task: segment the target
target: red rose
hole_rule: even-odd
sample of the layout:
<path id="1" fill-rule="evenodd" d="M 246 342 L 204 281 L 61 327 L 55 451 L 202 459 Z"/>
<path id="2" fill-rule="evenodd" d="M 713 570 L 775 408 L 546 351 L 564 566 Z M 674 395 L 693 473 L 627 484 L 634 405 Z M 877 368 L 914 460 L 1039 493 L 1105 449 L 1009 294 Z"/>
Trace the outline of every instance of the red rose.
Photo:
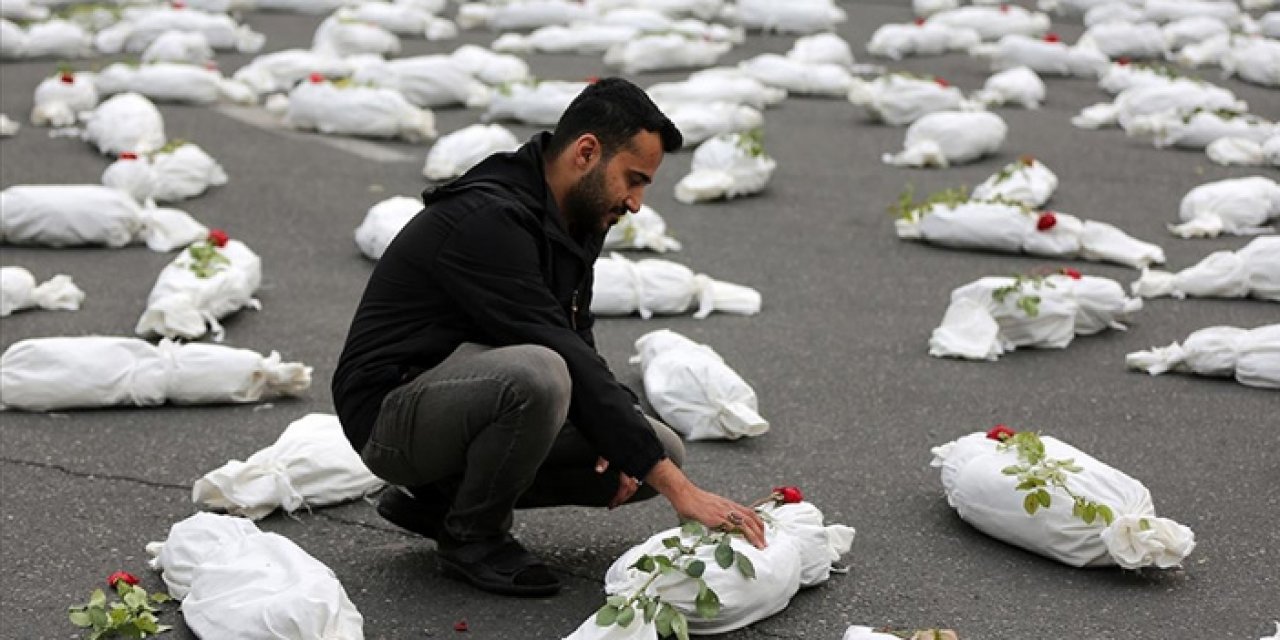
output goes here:
<path id="1" fill-rule="evenodd" d="M 74 84 L 75 80 L 73 73 L 69 72 L 64 72 L 60 74 L 60 82 L 64 84 Z"/>
<path id="2" fill-rule="evenodd" d="M 213 229 L 209 231 L 208 242 L 213 245 L 220 248 L 225 246 L 229 240 L 229 236 L 225 231 L 218 229 Z"/>
<path id="3" fill-rule="evenodd" d="M 1003 13 L 1008 13 L 1010 9 L 1008 5 L 1006 4 L 1001 4 L 999 8 L 999 10 Z"/>
<path id="4" fill-rule="evenodd" d="M 456 622 L 453 626 L 455 631 L 460 633 L 469 631 L 469 625 L 465 619 Z"/>
<path id="5" fill-rule="evenodd" d="M 773 495 L 776 500 L 780 500 L 784 504 L 794 504 L 802 502 L 804 498 L 800 488 L 793 486 L 782 486 L 773 488 Z"/>
<path id="6" fill-rule="evenodd" d="M 321 73 L 316 72 L 309 75 L 309 80 L 312 84 L 316 84 L 323 83 L 326 79 L 325 75 Z"/>
<path id="7" fill-rule="evenodd" d="M 1053 228 L 1057 222 L 1055 214 L 1050 211 L 1046 211 L 1041 214 L 1037 220 L 1036 225 L 1037 230 L 1042 231 L 1047 231 Z"/>
<path id="8" fill-rule="evenodd" d="M 1061 268 L 1061 273 L 1066 276 L 1072 279 L 1076 280 L 1080 280 L 1082 276 L 1081 272 L 1076 269 L 1068 267 Z"/>
<path id="9" fill-rule="evenodd" d="M 1116 60 L 1116 64 L 1123 66 L 1127 66 L 1131 63 L 1131 59 L 1126 56 L 1122 56 Z"/>
<path id="10" fill-rule="evenodd" d="M 183 9 L 186 7 L 186 3 L 181 0 L 174 0 L 171 6 L 175 9 Z"/>
<path id="11" fill-rule="evenodd" d="M 204 63 L 204 69 L 214 71 L 218 70 L 218 65 L 216 61 L 209 60 Z"/>
<path id="12" fill-rule="evenodd" d="M 127 151 L 119 153 L 118 160 L 138 160 L 138 155 L 134 152 Z"/>
<path id="13" fill-rule="evenodd" d="M 926 24 L 926 19 L 923 17 L 917 17 L 914 22 L 914 24 L 918 26 L 922 26 Z"/>
<path id="14" fill-rule="evenodd" d="M 1053 33 L 1047 33 L 1043 38 L 1045 42 L 1052 43 L 1059 43 L 1061 40 L 1057 34 Z"/>
<path id="15" fill-rule="evenodd" d="M 934 77 L 934 81 L 940 86 L 944 88 L 951 87 L 948 81 L 941 77 Z"/>
<path id="16" fill-rule="evenodd" d="M 600 79 L 599 76 L 591 75 L 593 76 L 588 76 L 583 80 L 589 84 L 594 84 L 598 83 Z"/>
<path id="17" fill-rule="evenodd" d="M 986 433 L 986 438 L 1002 442 L 1016 434 L 1017 432 L 1003 424 L 998 424 Z"/>
<path id="18" fill-rule="evenodd" d="M 117 571 L 109 576 L 107 580 L 109 586 L 115 588 L 118 582 L 123 582 L 130 585 L 135 585 L 139 584 L 139 579 L 128 572 L 122 571 Z"/>
<path id="19" fill-rule="evenodd" d="M 1019 157 L 1019 161 L 1022 165 L 1030 167 L 1034 165 L 1036 160 L 1033 155 L 1026 154 Z"/>

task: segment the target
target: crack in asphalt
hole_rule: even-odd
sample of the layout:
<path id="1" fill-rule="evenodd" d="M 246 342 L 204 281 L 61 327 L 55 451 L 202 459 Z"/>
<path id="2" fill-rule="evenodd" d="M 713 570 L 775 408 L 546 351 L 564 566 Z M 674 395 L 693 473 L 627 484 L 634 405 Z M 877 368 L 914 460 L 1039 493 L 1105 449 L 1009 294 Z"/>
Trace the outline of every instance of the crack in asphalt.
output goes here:
<path id="1" fill-rule="evenodd" d="M 103 479 L 129 482 L 155 488 L 190 491 L 190 485 L 182 485 L 155 481 L 129 476 L 114 474 L 78 471 L 56 463 L 33 461 L 4 457 L 0 457 L 0 462 L 17 465 L 57 471 L 75 477 L 87 479 Z"/>

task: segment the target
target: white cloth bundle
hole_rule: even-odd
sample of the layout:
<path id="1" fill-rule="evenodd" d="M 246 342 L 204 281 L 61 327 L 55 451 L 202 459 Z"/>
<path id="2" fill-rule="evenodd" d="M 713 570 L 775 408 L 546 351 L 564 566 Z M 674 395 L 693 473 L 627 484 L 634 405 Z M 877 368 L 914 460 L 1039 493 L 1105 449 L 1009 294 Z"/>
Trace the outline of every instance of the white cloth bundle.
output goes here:
<path id="1" fill-rule="evenodd" d="M 84 292 L 77 287 L 69 276 L 60 274 L 39 285 L 31 272 L 24 268 L 15 266 L 0 267 L 0 317 L 10 316 L 15 311 L 34 308 L 50 310 L 78 310 L 85 296 Z"/>
<path id="2" fill-rule="evenodd" d="M 1162 568 L 1178 567 L 1195 547 L 1194 533 L 1187 527 L 1167 518 L 1157 517 L 1149 490 L 1140 482 L 1067 443 L 1050 436 L 1042 436 L 1046 457 L 1060 460 L 1071 459 L 1082 471 L 1066 474 L 1066 483 L 1073 493 L 1108 507 L 1115 517 L 1109 526 L 1099 518 L 1089 525 L 1073 513 L 1074 501 L 1064 490 L 1052 486 L 1044 488 L 1051 496 L 1051 505 L 1028 515 L 1023 506 L 1025 493 L 1017 490 L 1018 477 L 1001 473 L 1003 468 L 1018 464 L 1016 449 L 1000 450 L 999 443 L 979 431 L 933 449 L 932 466 L 940 468 L 942 482 L 949 503 L 966 522 L 990 536 L 1074 567 L 1117 565 L 1130 570 L 1150 566 Z"/>
<path id="3" fill-rule="evenodd" d="M 1280 324 L 1270 324 L 1250 330 L 1227 326 L 1213 326 L 1193 332 L 1180 344 L 1175 342 L 1168 346 L 1130 353 L 1126 357 L 1126 365 L 1131 369 L 1141 370 L 1155 376 L 1172 371 L 1215 377 L 1233 377 L 1242 384 L 1265 389 L 1280 389 Z"/>
<path id="4" fill-rule="evenodd" d="M 1036 37 L 1046 34 L 1050 24 L 1049 17 L 1043 13 L 1035 13 L 1016 5 L 1003 4 L 997 7 L 989 6 L 966 6 L 937 13 L 929 17 L 927 22 L 954 27 L 968 28 L 977 31 L 982 40 L 996 40 L 1004 36 L 1015 34 Z"/>
<path id="5" fill-rule="evenodd" d="M 960 0 L 912 0 L 912 10 L 915 15 L 921 17 L 926 17 L 938 12 L 957 8 L 960 6 Z"/>
<path id="6" fill-rule="evenodd" d="M 1046 88 L 1044 83 L 1034 70 L 1026 66 L 1019 66 L 994 74 L 986 80 L 982 89 L 974 94 L 974 98 L 979 102 L 988 106 L 1001 106 L 1012 103 L 1017 104 L 1029 109 L 1038 109 L 1045 98 Z"/>
<path id="7" fill-rule="evenodd" d="M 202 12 L 194 9 L 162 7 L 144 9 L 97 33 L 94 39 L 95 44 L 100 51 L 107 54 L 126 52 L 135 53 L 143 51 L 164 33 L 171 31 L 200 32 L 204 35 L 209 45 L 218 50 L 235 50 L 241 53 L 253 53 L 260 50 L 265 41 L 265 36 L 237 23 L 229 15 Z"/>
<path id="8" fill-rule="evenodd" d="M 18 59 L 24 57 L 28 39 L 27 32 L 21 27 L 7 19 L 0 18 L 0 60 Z"/>
<path id="9" fill-rule="evenodd" d="M 950 52 L 968 50 L 981 42 L 981 37 L 976 30 L 965 27 L 956 27 L 925 22 L 920 24 L 886 24 L 877 28 L 868 43 L 867 49 L 870 54 L 896 60 L 915 55 L 923 56 L 940 55 Z"/>
<path id="10" fill-rule="evenodd" d="M 4 57 L 9 59 L 24 58 L 83 58 L 96 57 L 97 51 L 94 46 L 92 34 L 78 24 L 57 18 L 32 24 L 25 31 L 7 20 L 3 23 L 12 26 L 0 30 L 0 36 L 7 40 L 0 51 L 5 51 Z"/>
<path id="11" fill-rule="evenodd" d="M 974 188 L 972 195 L 973 199 L 984 200 L 1000 199 L 1023 203 L 1029 207 L 1035 208 L 1042 207 L 1052 196 L 1058 185 L 1058 179 L 1050 169 L 1038 160 L 1030 157 L 1023 157 L 1009 164 Z"/>
<path id="12" fill-rule="evenodd" d="M 896 154 L 883 154 L 882 159 L 886 164 L 911 167 L 944 167 L 971 162 L 999 150 L 1007 133 L 1007 126 L 1000 116 L 987 112 L 940 111 L 926 114 L 911 124 L 906 131 L 903 151 Z"/>
<path id="13" fill-rule="evenodd" d="M 256 452 L 244 461 L 234 460 L 206 474 L 195 482 L 192 489 L 192 501 L 202 508 L 220 510 L 257 521 L 279 508 L 290 514 L 300 509 L 338 504 L 373 493 L 384 486 L 384 482 L 369 471 L 348 441 L 336 415 L 313 413 L 291 423 L 273 444 Z"/>
<path id="14" fill-rule="evenodd" d="M 1231 46 L 1219 60 L 1226 76 L 1237 75 L 1241 80 L 1268 87 L 1280 87 L 1280 41 L 1268 38 L 1254 37 L 1237 37 L 1232 39 Z"/>
<path id="15" fill-rule="evenodd" d="M 30 120 L 33 125 L 40 126 L 67 127 L 75 124 L 79 113 L 92 110 L 98 105 L 99 97 L 93 78 L 88 74 L 75 74 L 67 71 L 42 80 L 35 90 L 33 99 L 34 103 L 31 113 Z"/>
<path id="16" fill-rule="evenodd" d="M 671 33 L 646 35 L 614 45 L 605 52 L 604 63 L 629 74 L 678 69 L 707 67 L 716 64 L 717 60 L 732 49 L 732 43 L 693 39 L 680 34 Z"/>
<path id="17" fill-rule="evenodd" d="M 374 25 L 395 34 L 422 37 L 433 41 L 456 37 L 458 32 L 457 26 L 451 21 L 410 3 L 368 1 L 339 8 L 335 13 L 339 20 L 362 22 Z"/>
<path id="18" fill-rule="evenodd" d="M 644 7 L 635 7 L 629 2 L 625 8 L 611 9 L 591 23 L 605 26 L 634 28 L 643 33 L 676 33 L 691 38 L 740 44 L 745 41 L 745 31 L 741 26 L 729 27 L 722 24 L 704 22 L 700 19 L 690 18 L 677 19 L 657 10 L 655 3 L 649 0 Z"/>
<path id="19" fill-rule="evenodd" d="M 163 118 L 154 104 L 145 97 L 135 93 L 123 93 L 105 100 L 84 118 L 83 138 L 98 148 L 101 153 L 108 155 L 117 155 L 128 150 L 140 153 L 158 150 L 166 144 L 166 137 Z"/>
<path id="20" fill-rule="evenodd" d="M 672 105 L 658 103 L 663 112 L 676 126 L 682 135 L 684 147 L 688 148 L 699 144 L 715 136 L 734 133 L 744 133 L 764 126 L 764 118 L 760 111 L 748 106 L 725 102 L 710 102 L 706 103 L 679 103 Z"/>
<path id="21" fill-rule="evenodd" d="M 213 50 L 204 34 L 200 32 L 166 31 L 156 38 L 142 53 L 140 57 L 141 62 L 146 63 L 165 62 L 203 65 L 213 60 L 214 56 Z"/>
<path id="22" fill-rule="evenodd" d="M 1210 254 L 1195 265 L 1174 273 L 1157 270 L 1144 269 L 1140 278 L 1131 285 L 1132 292 L 1145 298 L 1168 296 L 1180 299 L 1186 297 L 1219 297 L 1234 298 L 1251 296 L 1259 299 L 1280 302 L 1280 236 L 1262 236 L 1255 239 L 1238 251 L 1218 251 Z"/>
<path id="23" fill-rule="evenodd" d="M 723 102 L 748 106 L 758 110 L 781 103 L 787 96 L 787 91 L 770 86 L 735 69 L 725 69 L 715 68 L 693 74 L 685 81 L 654 84 L 646 91 L 655 103 L 667 105 L 700 104 Z"/>
<path id="24" fill-rule="evenodd" d="M 1126 297 L 1123 287 L 1114 280 L 1084 275 L 1078 279 L 1063 275 L 1052 275 L 1040 280 L 1018 280 L 1007 277 L 985 277 L 954 290 L 942 323 L 933 332 L 929 341 L 930 356 L 994 361 L 1002 354 L 1020 347 L 1064 349 L 1078 335 L 1090 335 L 1109 328 L 1124 330 L 1123 320 L 1143 307 L 1142 299 Z M 1034 315 L 1019 303 L 1029 297 L 1035 300 Z"/>
<path id="25" fill-rule="evenodd" d="M 1280 217 L 1280 187 L 1275 180 L 1260 176 L 1228 179 L 1208 183 L 1195 187 L 1186 194 L 1180 204 L 1179 217 L 1183 224 L 1171 225 L 1170 229 L 1174 234 L 1184 238 L 1201 237 L 1215 237 L 1223 233 L 1234 235 L 1250 235 L 1273 232 L 1274 228 L 1266 225 L 1269 220 Z"/>
<path id="26" fill-rule="evenodd" d="M 279 396 L 295 396 L 310 388 L 312 368 L 299 363 L 284 363 L 276 351 L 265 357 L 253 351 L 209 344 L 180 344 L 165 339 L 155 346 L 139 338 L 83 336 L 29 339 L 12 344 L 0 358 L 0 394 L 4 407 L 32 411 L 48 411 L 128 405 L 144 407 L 164 404 L 250 403 Z"/>
<path id="27" fill-rule="evenodd" d="M 1176 63 L 1184 67 L 1194 68 L 1219 65 L 1222 59 L 1232 46 L 1232 36 L 1224 35 L 1214 36 L 1200 42 L 1185 46 L 1172 58 Z"/>
<path id="28" fill-rule="evenodd" d="M 325 19 L 317 28 L 313 37 L 312 49 L 318 52 L 343 57 L 361 54 L 370 54 L 382 56 L 389 56 L 399 53 L 401 47 L 399 39 L 395 34 L 379 26 L 370 23 L 345 19 L 335 14 Z"/>
<path id="29" fill-rule="evenodd" d="M 261 283 L 261 259 L 240 240 L 228 240 L 224 246 L 214 250 L 228 261 L 207 277 L 200 277 L 192 270 L 193 258 L 189 251 L 182 252 L 162 270 L 148 297 L 147 307 L 139 319 L 134 331 L 141 336 L 159 335 L 170 338 L 198 339 L 210 331 L 216 341 L 221 341 L 224 333 L 218 320 L 243 308 L 260 309 L 260 303 L 253 296 Z"/>
<path id="30" fill-rule="evenodd" d="M 20 123 L 9 118 L 6 114 L 0 113 L 0 137 L 12 137 L 22 128 Z"/>
<path id="31" fill-rule="evenodd" d="M 691 171 L 676 184 L 674 195 L 678 201 L 688 204 L 719 199 L 727 199 L 759 193 L 766 187 L 776 167 L 776 162 L 761 149 L 757 149 L 744 134 L 729 134 L 713 138 L 703 143 L 695 150 L 691 164 Z"/>
<path id="32" fill-rule="evenodd" d="M 1111 5 L 1139 5 L 1145 0 L 1038 0 L 1038 8 L 1043 11 L 1052 11 L 1060 15 L 1078 15 L 1083 14 L 1096 7 Z"/>
<path id="33" fill-rule="evenodd" d="M 710 347 L 696 343 L 677 333 L 664 329 L 642 335 L 635 343 L 637 354 L 630 360 L 641 365 L 646 396 L 653 408 L 666 423 L 689 440 L 726 439 L 732 440 L 762 435 L 769 430 L 769 422 L 759 415 L 757 398 L 753 389 Z"/>
<path id="34" fill-rule="evenodd" d="M 786 53 L 786 57 L 798 62 L 824 64 L 834 64 L 846 67 L 851 67 L 856 63 L 849 44 L 837 34 L 831 33 L 820 33 L 808 36 L 803 36 L 797 39 L 790 50 Z"/>
<path id="35" fill-rule="evenodd" d="M 1109 22 L 1118 22 L 1135 23 L 1144 22 L 1146 18 L 1139 5 L 1126 2 L 1112 2 L 1095 5 L 1084 12 L 1083 22 L 1086 27 L 1090 27 Z"/>
<path id="36" fill-rule="evenodd" d="M 1109 62 L 1106 56 L 1095 48 L 1079 46 L 1070 47 L 1060 42 L 1052 42 L 1017 34 L 1002 37 L 998 42 L 978 45 L 969 49 L 972 56 L 988 61 L 993 71 L 1025 66 L 1040 74 L 1064 76 L 1097 77 L 1105 70 Z"/>
<path id="37" fill-rule="evenodd" d="M 1124 62 L 1116 62 L 1110 64 L 1099 79 L 1099 87 L 1105 91 L 1114 95 L 1132 87 L 1170 84 L 1176 77 L 1175 72 L 1169 68 Z"/>
<path id="38" fill-rule="evenodd" d="M 156 101 L 198 104 L 211 104 L 221 99 L 244 103 L 253 103 L 257 98 L 249 88 L 240 86 L 238 82 L 224 78 L 218 70 L 185 63 L 159 62 L 135 66 L 121 63 L 111 64 L 96 74 L 94 81 L 100 95 L 105 96 L 128 92 L 134 92 Z"/>
<path id="39" fill-rule="evenodd" d="M 472 108 L 479 108 L 488 105 L 490 94 L 488 86 L 476 79 L 450 56 L 428 55 L 388 60 L 372 58 L 354 63 L 355 67 L 351 79 L 358 84 L 368 84 L 375 87 L 398 90 L 410 102 L 419 107 L 440 107 L 462 105 Z"/>
<path id="40" fill-rule="evenodd" d="M 629 315 L 638 312 L 643 319 L 650 319 L 653 315 L 683 314 L 694 308 L 693 317 L 702 319 L 717 311 L 742 315 L 754 315 L 761 310 L 761 296 L 757 291 L 748 287 L 715 280 L 704 274 L 696 274 L 685 266 L 663 259 L 646 259 L 633 262 L 620 254 L 614 252 L 610 257 L 597 259 L 594 266 L 594 279 L 591 312 L 603 316 Z"/>
<path id="41" fill-rule="evenodd" d="M 285 122 L 290 127 L 328 134 L 386 138 L 399 137 L 411 143 L 436 138 L 435 120 L 432 111 L 414 106 L 396 90 L 355 86 L 339 86 L 327 81 L 311 81 L 299 85 L 290 92 Z"/>
<path id="42" fill-rule="evenodd" d="M 141 157 L 133 158 L 123 157 L 104 170 L 102 181 L 104 185 L 126 191 L 142 204 L 149 199 L 159 202 L 175 202 L 195 197 L 205 192 L 209 187 L 225 185 L 229 179 L 220 164 L 196 144 L 183 142 L 177 142 L 151 154 L 146 158 Z"/>
<path id="43" fill-rule="evenodd" d="M 756 29 L 766 32 L 805 34 L 834 30 L 836 25 L 845 22 L 847 18 L 846 12 L 830 0 L 789 0 L 785 3 L 774 0 L 738 0 L 736 18 L 740 24 L 748 29 Z"/>
<path id="44" fill-rule="evenodd" d="M 584 82 L 544 81 L 535 84 L 517 83 L 501 87 L 493 93 L 488 107 L 481 119 L 486 122 L 499 121 L 513 121 L 534 125 L 550 126 L 555 124 L 573 99 L 588 85 Z"/>
<path id="45" fill-rule="evenodd" d="M 1211 84 L 1182 78 L 1178 78 L 1166 83 L 1157 83 L 1135 86 L 1120 92 L 1111 103 L 1102 103 L 1086 108 L 1078 115 L 1072 118 L 1072 124 L 1077 127 L 1093 129 L 1116 125 L 1125 126 L 1134 118 L 1170 110 L 1185 112 L 1200 109 L 1211 111 L 1224 110 L 1248 112 L 1248 105 L 1228 90 Z"/>
<path id="46" fill-rule="evenodd" d="M 1189 112 L 1171 110 L 1135 117 L 1128 121 L 1125 131 L 1131 137 L 1150 138 L 1158 149 L 1171 146 L 1192 149 L 1203 149 L 1216 140 L 1229 137 L 1249 140 L 1258 143 L 1280 132 L 1275 124 L 1253 115 L 1226 111 L 1209 111 L 1202 109 L 1195 109 Z"/>
<path id="47" fill-rule="evenodd" d="M 15 244 L 61 247 L 69 246 L 100 245 L 116 248 L 135 242 L 144 242 L 151 250 L 165 252 L 184 246 L 206 235 L 208 230 L 184 212 L 175 209 L 143 207 L 123 191 L 100 185 L 18 185 L 0 191 L 0 239 Z"/>
<path id="48" fill-rule="evenodd" d="M 1260 34 L 1266 37 L 1273 38 L 1280 38 L 1280 11 L 1269 11 L 1258 19 L 1257 23 Z"/>
<path id="49" fill-rule="evenodd" d="M 603 249 L 632 250 L 649 250 L 659 253 L 680 250 L 682 245 L 679 241 L 667 235 L 667 225 L 659 213 L 646 204 L 636 212 L 628 213 L 609 229 L 604 240 Z"/>
<path id="50" fill-rule="evenodd" d="M 793 94 L 833 97 L 844 97 L 849 91 L 854 77 L 842 65 L 830 63 L 808 63 L 775 54 L 762 54 L 744 61 L 739 65 L 747 74 L 768 85 L 782 88 Z"/>
<path id="51" fill-rule="evenodd" d="M 540 28 L 526 35 L 515 33 L 505 33 L 491 44 L 492 50 L 502 53 L 527 53 L 536 51 L 546 53 L 602 54 L 614 45 L 620 44 L 638 36 L 642 30 L 634 26 L 605 24 L 590 22 L 584 22 L 568 25 L 553 25 Z"/>
<path id="52" fill-rule="evenodd" d="M 466 3 L 460 6 L 457 18 L 458 25 L 465 30 L 484 26 L 497 31 L 526 31 L 552 25 L 565 25 L 577 22 L 590 21 L 593 17 L 593 11 L 581 3 L 567 0 L 516 0 L 503 4 Z"/>
<path id="53" fill-rule="evenodd" d="M 251 521 L 233 516 L 198 513 L 172 526 L 165 542 L 147 544 L 153 568 L 161 571 L 171 594 L 181 599 L 184 622 L 198 638 L 235 638 L 243 640 L 363 640 L 363 618 L 352 603 L 333 571 L 288 539 L 277 534 L 260 532 Z"/>
<path id="54" fill-rule="evenodd" d="M 1206 147 L 1206 152 L 1209 158 L 1220 165 L 1261 166 L 1269 165 L 1275 167 L 1280 167 L 1280 132 L 1268 138 L 1260 143 L 1245 138 L 1227 137 L 1217 139 Z"/>
<path id="55" fill-rule="evenodd" d="M 725 9 L 725 0 L 647 0 L 643 3 L 644 9 L 659 13 L 670 18 L 692 17 L 702 20 L 709 20 L 722 14 Z M 587 0 L 587 5 L 597 11 L 606 15 L 617 11 L 628 10 L 635 7 L 637 3 L 633 0 Z"/>
<path id="56" fill-rule="evenodd" d="M 1211 37 L 1218 36 L 1229 33 L 1230 27 L 1218 18 L 1206 16 L 1193 16 L 1174 21 L 1165 25 L 1162 30 L 1166 45 L 1169 50 L 1177 50 L 1187 45 L 1201 42 Z"/>
<path id="57" fill-rule="evenodd" d="M 1197 16 L 1204 16 L 1218 19 L 1230 25 L 1234 25 L 1239 22 L 1241 15 L 1241 9 L 1236 3 L 1229 0 L 1147 0 L 1143 8 L 1146 19 L 1156 22 L 1164 23 Z"/>
<path id="58" fill-rule="evenodd" d="M 381 201 L 370 208 L 361 224 L 354 232 L 355 242 L 365 256 L 373 260 L 380 259 L 386 248 L 413 216 L 423 209 L 422 202 L 418 199 L 401 196 L 397 196 Z"/>
<path id="59" fill-rule="evenodd" d="M 505 127 L 495 124 L 474 124 L 446 135 L 435 142 L 428 154 L 422 175 L 431 180 L 438 181 L 447 180 L 461 175 L 489 156 L 498 153 L 515 151 L 521 145 L 516 137 Z"/>
<path id="60" fill-rule="evenodd" d="M 511 55 L 496 53 L 475 45 L 463 45 L 450 54 L 451 58 L 480 81 L 490 85 L 499 85 L 522 82 L 532 80 L 528 65 L 522 58 Z"/>
<path id="61" fill-rule="evenodd" d="M 254 0 L 256 7 L 259 11 L 288 12 L 312 15 L 319 15 L 333 12 L 345 4 L 344 0 Z"/>
<path id="62" fill-rule="evenodd" d="M 871 118 L 896 126 L 907 125 L 932 112 L 959 110 L 965 102 L 961 90 L 935 78 L 923 78 L 901 73 L 894 73 L 881 76 L 869 82 L 858 78 L 853 78 L 847 96 L 850 102 L 865 109 Z"/>
<path id="63" fill-rule="evenodd" d="M 1096 48 L 1109 58 L 1125 57 L 1142 58 L 1163 58 L 1168 55 L 1169 50 L 1163 30 L 1156 24 L 1149 22 L 1137 23 L 1109 22 L 1089 27 L 1080 39 L 1077 46 Z"/>
<path id="64" fill-rule="evenodd" d="M 248 86 L 261 95 L 290 90 L 299 82 L 314 74 L 330 78 L 340 78 L 350 76 L 353 72 L 352 65 L 344 59 L 332 54 L 299 49 L 288 49 L 258 56 L 251 62 L 235 72 L 232 78 Z"/>
<path id="65" fill-rule="evenodd" d="M 29 0 L 2 0 L 0 4 L 0 18 L 27 21 L 39 21 L 48 19 L 50 14 L 49 8 L 38 4 L 34 4 Z"/>

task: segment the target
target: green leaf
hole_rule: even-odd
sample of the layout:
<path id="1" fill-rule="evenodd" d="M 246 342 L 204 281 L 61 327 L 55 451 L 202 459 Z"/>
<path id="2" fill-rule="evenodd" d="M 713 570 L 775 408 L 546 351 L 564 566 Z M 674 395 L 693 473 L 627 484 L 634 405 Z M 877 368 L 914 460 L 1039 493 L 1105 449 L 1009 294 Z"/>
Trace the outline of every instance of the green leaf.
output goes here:
<path id="1" fill-rule="evenodd" d="M 132 624 L 126 624 L 119 627 L 117 632 L 123 637 L 127 638 L 138 639 L 145 637 L 145 633 L 137 627 L 136 622 Z"/>
<path id="2" fill-rule="evenodd" d="M 1147 531 L 1151 529 L 1151 525 L 1150 525 L 1149 521 L 1144 518 L 1139 520 L 1139 531 Z"/>
<path id="3" fill-rule="evenodd" d="M 658 606 L 658 602 L 654 600 L 648 600 L 644 606 L 644 620 L 646 624 L 653 622 L 657 613 Z"/>
<path id="4" fill-rule="evenodd" d="M 89 614 L 85 611 L 72 609 L 69 613 L 69 618 L 71 623 L 79 627 L 86 628 L 91 627 L 92 623 Z"/>
<path id="5" fill-rule="evenodd" d="M 606 604 L 598 610 L 595 620 L 598 625 L 607 627 L 613 625 L 618 618 L 619 613 L 619 609 L 610 605 Z"/>
<path id="6" fill-rule="evenodd" d="M 1037 500 L 1041 506 L 1046 508 L 1050 507 L 1051 503 L 1051 495 L 1045 489 L 1039 489 L 1036 493 Z"/>
<path id="7" fill-rule="evenodd" d="M 675 615 L 672 620 L 671 624 L 672 630 L 679 640 L 690 640 L 688 626 L 688 622 L 685 616 L 680 611 L 675 611 Z"/>
<path id="8" fill-rule="evenodd" d="M 172 601 L 173 599 L 170 595 L 164 592 L 155 592 L 150 595 L 150 600 L 154 603 L 163 603 Z"/>
<path id="9" fill-rule="evenodd" d="M 735 552 L 727 540 L 717 546 L 714 553 L 715 560 L 718 566 L 723 569 L 727 569 L 732 566 L 735 558 Z"/>
<path id="10" fill-rule="evenodd" d="M 1098 513 L 1102 518 L 1105 524 L 1109 526 L 1114 522 L 1114 514 L 1110 507 L 1104 504 L 1099 504 L 1097 507 Z M 1139 526 L 1146 525 L 1149 529 L 1149 523 L 1148 525 L 1144 519 Z"/>
<path id="11" fill-rule="evenodd" d="M 1097 507 L 1093 504 L 1087 504 L 1083 507 L 1081 517 L 1086 524 L 1092 524 L 1096 518 L 1097 514 Z"/>
<path id="12" fill-rule="evenodd" d="M 707 530 L 700 522 L 694 521 L 685 521 L 681 526 L 681 532 L 686 535 L 693 536 L 700 536 L 705 534 Z"/>
<path id="13" fill-rule="evenodd" d="M 695 609 L 699 616 L 704 619 L 710 620 L 714 619 L 721 609 L 721 604 L 717 594 L 703 583 L 695 600 Z"/>
<path id="14" fill-rule="evenodd" d="M 128 619 L 132 617 L 132 615 L 128 608 L 124 606 L 113 606 L 107 615 L 112 626 L 118 626 Z"/>
<path id="15" fill-rule="evenodd" d="M 665 548 L 679 548 L 681 545 L 681 540 L 679 536 L 672 536 L 662 540 L 662 543 Z"/>
<path id="16" fill-rule="evenodd" d="M 1008 466 L 1002 469 L 1001 472 L 1004 475 L 1017 475 L 1022 472 L 1022 467 L 1017 465 L 1011 465 L 1013 466 Z"/>
<path id="17" fill-rule="evenodd" d="M 1024 509 L 1029 515 L 1034 515 L 1039 506 L 1039 502 L 1037 500 L 1035 494 L 1028 493 L 1024 499 Z"/>
<path id="18" fill-rule="evenodd" d="M 655 625 L 658 632 L 661 637 L 667 637 L 673 634 L 672 622 L 677 612 L 670 604 L 662 603 L 655 618 Z"/>
<path id="19" fill-rule="evenodd" d="M 740 552 L 735 552 L 735 558 L 737 566 L 741 574 L 747 579 L 756 579 L 756 572 L 752 561 L 744 554 Z"/>
<path id="20" fill-rule="evenodd" d="M 618 608 L 622 608 L 627 604 L 628 600 L 627 596 L 619 595 L 613 595 L 606 598 L 606 605 Z"/>
<path id="21" fill-rule="evenodd" d="M 130 608 L 135 610 L 147 606 L 147 601 L 145 593 L 140 589 L 135 588 L 122 594 L 122 599 L 125 605 Z"/>
<path id="22" fill-rule="evenodd" d="M 106 601 L 106 597 L 104 593 L 101 589 L 95 589 L 91 594 L 89 602 L 89 607 L 95 607 L 100 608 L 105 607 Z"/>
<path id="23" fill-rule="evenodd" d="M 705 571 L 706 566 L 703 561 L 695 559 L 686 566 L 684 570 L 686 574 L 693 578 L 700 578 Z"/>
<path id="24" fill-rule="evenodd" d="M 628 606 L 622 609 L 621 610 L 617 617 L 617 624 L 622 627 L 626 627 L 633 622 L 636 613 L 634 608 Z"/>
<path id="25" fill-rule="evenodd" d="M 643 572 L 650 573 L 654 570 L 656 565 L 653 557 L 648 555 L 643 555 L 631 566 Z"/>
<path id="26" fill-rule="evenodd" d="M 665 556 L 660 555 L 658 556 L 653 556 L 655 563 L 660 567 L 664 569 L 674 567 L 671 559 Z"/>

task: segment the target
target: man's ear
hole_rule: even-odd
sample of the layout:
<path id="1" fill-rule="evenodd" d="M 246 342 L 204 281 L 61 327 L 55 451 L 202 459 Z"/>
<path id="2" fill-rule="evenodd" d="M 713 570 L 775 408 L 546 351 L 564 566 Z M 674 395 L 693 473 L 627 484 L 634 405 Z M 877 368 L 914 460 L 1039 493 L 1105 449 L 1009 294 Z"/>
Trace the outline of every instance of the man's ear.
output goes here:
<path id="1" fill-rule="evenodd" d="M 599 140 L 594 134 L 586 133 L 577 138 L 573 147 L 574 155 L 574 167 L 584 171 L 590 169 L 594 162 L 598 160 L 602 155 L 603 149 Z"/>

